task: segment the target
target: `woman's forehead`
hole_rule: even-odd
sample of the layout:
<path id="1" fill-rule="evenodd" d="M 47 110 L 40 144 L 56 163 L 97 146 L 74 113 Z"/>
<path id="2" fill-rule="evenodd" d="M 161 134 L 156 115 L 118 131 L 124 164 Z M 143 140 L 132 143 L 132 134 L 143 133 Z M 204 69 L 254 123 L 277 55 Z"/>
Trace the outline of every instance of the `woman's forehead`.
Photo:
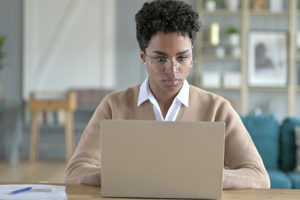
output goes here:
<path id="1" fill-rule="evenodd" d="M 190 38 L 186 35 L 182 35 L 182 34 L 178 32 L 168 33 L 159 32 L 157 33 L 151 37 L 147 50 L 154 51 L 164 52 L 168 54 L 171 53 L 176 53 L 191 50 L 192 46 L 192 43 Z"/>

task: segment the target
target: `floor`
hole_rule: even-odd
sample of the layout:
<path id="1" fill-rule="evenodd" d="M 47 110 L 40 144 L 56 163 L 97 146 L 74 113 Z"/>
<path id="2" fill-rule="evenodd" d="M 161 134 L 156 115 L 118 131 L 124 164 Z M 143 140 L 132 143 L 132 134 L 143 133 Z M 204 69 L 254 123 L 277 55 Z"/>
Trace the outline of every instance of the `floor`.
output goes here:
<path id="1" fill-rule="evenodd" d="M 47 183 L 63 183 L 64 171 L 67 163 L 63 160 L 42 160 L 38 162 L 34 165 L 30 165 L 28 161 L 20 161 L 19 164 L 13 166 L 9 165 L 7 161 L 0 160 L 0 182 L 24 182 Z"/>

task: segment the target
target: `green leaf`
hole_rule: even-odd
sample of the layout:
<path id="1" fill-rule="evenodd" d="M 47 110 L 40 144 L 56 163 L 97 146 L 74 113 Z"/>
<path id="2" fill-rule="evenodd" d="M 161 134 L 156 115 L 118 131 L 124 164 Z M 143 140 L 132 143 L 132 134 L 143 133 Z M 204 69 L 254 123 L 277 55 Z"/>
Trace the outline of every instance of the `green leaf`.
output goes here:
<path id="1" fill-rule="evenodd" d="M 235 26 L 231 26 L 227 28 L 227 34 L 238 34 L 239 33 L 239 29 Z"/>
<path id="2" fill-rule="evenodd" d="M 213 1 L 217 3 L 218 3 L 218 0 L 204 0 L 205 3 L 209 1 Z"/>
<path id="3" fill-rule="evenodd" d="M 3 45 L 6 39 L 6 37 L 5 36 L 1 36 L 0 39 L 0 63 L 3 58 L 4 58 L 5 54 L 3 51 Z M 4 68 L 3 65 L 0 65 L 0 71 Z"/>
<path id="4" fill-rule="evenodd" d="M 7 38 L 3 36 L 1 37 L 0 38 L 0 49 L 4 43 L 6 39 Z"/>

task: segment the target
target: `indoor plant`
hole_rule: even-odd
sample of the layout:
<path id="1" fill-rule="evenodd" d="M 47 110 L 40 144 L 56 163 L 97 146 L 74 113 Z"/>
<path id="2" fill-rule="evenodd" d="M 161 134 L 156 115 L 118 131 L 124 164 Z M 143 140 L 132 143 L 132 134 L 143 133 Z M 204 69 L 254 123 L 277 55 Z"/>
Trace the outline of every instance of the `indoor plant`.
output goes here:
<path id="1" fill-rule="evenodd" d="M 239 0 L 225 0 L 225 4 L 227 9 L 231 11 L 237 11 L 239 6 Z"/>
<path id="2" fill-rule="evenodd" d="M 227 32 L 229 43 L 233 46 L 237 46 L 239 43 L 240 37 L 239 33 L 239 29 L 235 26 L 230 26 L 227 28 Z"/>
<path id="3" fill-rule="evenodd" d="M 269 7 L 271 12 L 279 12 L 283 10 L 283 2 L 284 4 L 283 0 L 277 0 L 275 1 L 269 1 Z"/>
<path id="4" fill-rule="evenodd" d="M 3 36 L 1 36 L 0 39 L 0 72 L 2 71 L 3 67 L 2 61 L 4 57 L 5 53 L 4 55 L 3 49 L 3 45 L 5 41 L 6 38 Z M 0 97 L 2 93 L 2 86 L 0 81 Z"/>
<path id="5" fill-rule="evenodd" d="M 217 1 L 218 0 L 205 0 L 204 3 L 205 3 L 205 7 L 207 11 L 214 11 L 216 9 Z"/>
<path id="6" fill-rule="evenodd" d="M 3 36 L 1 36 L 0 39 L 0 72 L 3 68 L 2 59 L 4 58 L 3 45 L 5 41 L 6 38 Z"/>

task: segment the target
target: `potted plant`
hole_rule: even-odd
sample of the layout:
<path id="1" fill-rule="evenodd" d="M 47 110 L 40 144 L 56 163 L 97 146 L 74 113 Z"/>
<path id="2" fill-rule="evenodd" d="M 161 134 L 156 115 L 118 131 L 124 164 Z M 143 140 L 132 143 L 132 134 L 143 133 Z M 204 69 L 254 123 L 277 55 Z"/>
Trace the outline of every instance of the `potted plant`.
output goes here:
<path id="1" fill-rule="evenodd" d="M 231 26 L 227 28 L 227 33 L 229 42 L 232 46 L 236 46 L 239 45 L 240 36 L 239 33 L 239 29 L 235 26 Z"/>
<path id="2" fill-rule="evenodd" d="M 4 43 L 6 38 L 4 36 L 0 37 L 0 72 L 3 68 L 2 62 L 1 62 L 4 57 L 3 46 Z"/>
<path id="3" fill-rule="evenodd" d="M 237 11 L 239 6 L 239 0 L 225 0 L 225 4 L 227 9 L 231 11 Z"/>
<path id="4" fill-rule="evenodd" d="M 215 11 L 217 3 L 217 0 L 204 0 L 206 10 L 211 12 L 214 11 Z"/>
<path id="5" fill-rule="evenodd" d="M 269 7 L 271 12 L 279 12 L 283 10 L 283 0 L 277 0 L 275 1 L 269 1 Z"/>
<path id="6" fill-rule="evenodd" d="M 2 71 L 3 67 L 2 61 L 5 55 L 3 51 L 3 45 L 5 41 L 6 38 L 2 36 L 1 38 L 0 36 L 0 72 Z M 0 97 L 2 93 L 2 86 L 0 81 Z"/>

